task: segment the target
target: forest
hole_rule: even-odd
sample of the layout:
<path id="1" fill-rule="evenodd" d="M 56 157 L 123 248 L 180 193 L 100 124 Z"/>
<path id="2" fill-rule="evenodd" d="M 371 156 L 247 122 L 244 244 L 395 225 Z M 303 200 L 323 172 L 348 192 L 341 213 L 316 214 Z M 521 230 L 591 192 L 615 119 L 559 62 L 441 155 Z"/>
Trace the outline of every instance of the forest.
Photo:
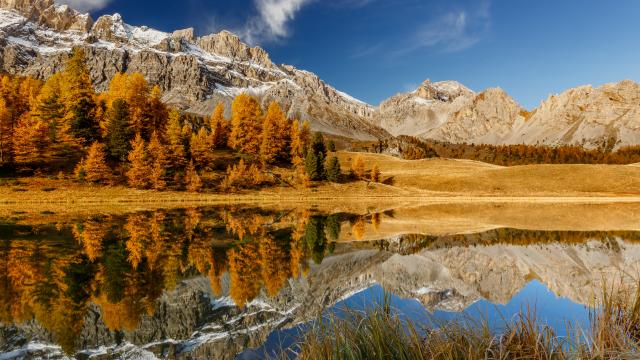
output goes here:
<path id="1" fill-rule="evenodd" d="M 640 146 L 628 146 L 613 150 L 612 142 L 597 149 L 586 149 L 580 146 L 567 146 L 515 145 L 461 144 L 456 144 L 431 140 L 424 140 L 407 136 L 401 136 L 393 144 L 383 143 L 368 148 L 378 151 L 387 149 L 392 145 L 397 146 L 403 158 L 413 160 L 437 157 L 480 161 L 497 165 L 508 166 L 539 164 L 603 164 L 620 165 L 640 163 Z"/>
<path id="2" fill-rule="evenodd" d="M 272 101 L 265 111 L 257 99 L 245 94 L 236 95 L 230 110 L 231 118 L 227 120 L 224 103 L 218 104 L 210 117 L 203 118 L 183 113 L 163 103 L 161 88 L 150 85 L 141 74 L 116 73 L 105 92 L 94 92 L 82 49 L 77 49 L 69 57 L 65 69 L 43 82 L 30 77 L 13 77 L 6 75 L 0 77 L 0 167 L 3 173 L 31 176 L 46 175 L 88 183 L 110 185 L 125 185 L 138 189 L 201 191 L 205 189 L 228 191 L 278 185 L 289 186 L 308 186 L 317 181 L 343 181 L 365 175 L 364 169 L 351 173 L 351 177 L 343 175 L 337 157 L 330 155 L 336 148 L 331 142 L 326 143 L 322 134 L 311 134 L 309 123 L 287 118 L 278 103 Z"/>

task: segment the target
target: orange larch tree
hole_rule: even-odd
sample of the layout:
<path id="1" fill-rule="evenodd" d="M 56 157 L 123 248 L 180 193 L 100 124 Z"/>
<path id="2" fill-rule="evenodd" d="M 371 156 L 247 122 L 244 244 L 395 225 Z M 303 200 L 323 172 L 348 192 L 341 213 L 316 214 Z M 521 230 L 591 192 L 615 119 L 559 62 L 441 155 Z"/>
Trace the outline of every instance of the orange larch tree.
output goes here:
<path id="1" fill-rule="evenodd" d="M 84 166 L 85 180 L 94 183 L 109 183 L 113 177 L 112 172 L 106 162 L 106 155 L 105 146 L 99 142 L 94 142 L 89 149 L 87 156 L 84 162 Z"/>
<path id="2" fill-rule="evenodd" d="M 230 147 L 247 154 L 258 155 L 260 150 L 260 140 L 262 116 L 262 110 L 260 105 L 256 99 L 244 93 L 237 96 L 234 100 L 232 106 L 232 128 L 229 140 Z"/>
<path id="3" fill-rule="evenodd" d="M 129 168 L 126 174 L 129 186 L 140 189 L 144 189 L 148 187 L 150 182 L 151 167 L 144 140 L 139 133 L 132 142 L 132 150 L 128 153 Z"/>

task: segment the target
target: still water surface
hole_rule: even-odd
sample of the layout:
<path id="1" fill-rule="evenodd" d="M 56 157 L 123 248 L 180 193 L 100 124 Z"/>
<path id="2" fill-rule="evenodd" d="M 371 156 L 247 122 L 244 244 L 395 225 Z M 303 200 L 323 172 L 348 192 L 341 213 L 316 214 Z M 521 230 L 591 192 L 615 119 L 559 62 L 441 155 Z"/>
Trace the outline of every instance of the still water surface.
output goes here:
<path id="1" fill-rule="evenodd" d="M 235 207 L 215 207 L 68 218 L 16 216 L 0 220 L 0 360 L 29 356 L 55 358 L 145 358 L 247 359 L 264 358 L 291 345 L 320 314 L 340 313 L 347 309 L 362 310 L 381 303 L 386 293 L 397 312 L 419 324 L 438 324 L 457 319 L 486 319 L 495 328 L 525 309 L 535 311 L 540 321 L 566 335 L 568 321 L 574 327 L 583 327 L 600 290 L 609 279 L 631 281 L 640 261 L 640 233 L 631 231 L 537 231 L 503 228 L 444 235 L 412 233 L 412 226 L 398 232 L 398 215 L 392 211 L 362 215 L 339 213 L 330 215 L 306 209 L 275 210 Z M 393 231 L 385 231 L 385 222 L 394 222 Z"/>

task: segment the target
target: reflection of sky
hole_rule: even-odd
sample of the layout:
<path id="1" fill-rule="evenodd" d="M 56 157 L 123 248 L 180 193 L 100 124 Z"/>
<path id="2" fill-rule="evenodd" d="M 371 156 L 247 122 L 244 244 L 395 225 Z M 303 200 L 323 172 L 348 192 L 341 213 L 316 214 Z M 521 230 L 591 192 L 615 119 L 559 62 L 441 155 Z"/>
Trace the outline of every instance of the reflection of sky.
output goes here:
<path id="1" fill-rule="evenodd" d="M 500 329 L 506 320 L 514 319 L 522 311 L 527 312 L 529 308 L 534 313 L 541 324 L 551 326 L 559 336 L 566 336 L 569 322 L 573 328 L 587 329 L 589 316 L 589 309 L 583 305 L 577 304 L 566 298 L 558 297 L 543 284 L 534 280 L 529 283 L 505 305 L 497 305 L 485 300 L 478 301 L 462 312 L 435 311 L 432 315 L 415 299 L 404 299 L 389 293 L 390 306 L 398 311 L 400 315 L 412 320 L 417 325 L 442 324 L 452 320 L 479 319 L 486 319 L 493 329 Z M 284 347 L 290 346 L 296 338 L 303 333 L 308 324 L 304 324 L 291 329 L 280 330 L 272 332 L 265 343 L 261 348 L 243 353 L 238 358 L 243 359 L 254 359 L 263 358 L 265 353 L 273 353 Z M 355 310 L 363 310 L 384 302 L 384 290 L 380 285 L 376 285 L 344 300 L 332 307 L 327 311 L 341 317 L 344 308 Z"/>

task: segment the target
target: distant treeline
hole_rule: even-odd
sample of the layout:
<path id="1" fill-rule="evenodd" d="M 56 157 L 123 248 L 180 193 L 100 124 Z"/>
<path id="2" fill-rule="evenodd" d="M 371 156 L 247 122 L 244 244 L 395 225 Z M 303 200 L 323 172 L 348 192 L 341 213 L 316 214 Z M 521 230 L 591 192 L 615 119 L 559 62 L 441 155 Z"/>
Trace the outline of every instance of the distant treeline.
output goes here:
<path id="1" fill-rule="evenodd" d="M 431 140 L 423 140 L 408 136 L 400 136 L 398 138 L 364 146 L 364 150 L 375 152 L 397 152 L 405 159 L 413 160 L 437 157 L 480 161 L 503 166 L 538 164 L 625 164 L 640 163 L 640 146 L 629 146 L 613 151 L 610 146 L 597 149 L 588 149 L 578 146 L 559 146 L 555 147 L 532 145 L 497 145 L 456 144 Z"/>

